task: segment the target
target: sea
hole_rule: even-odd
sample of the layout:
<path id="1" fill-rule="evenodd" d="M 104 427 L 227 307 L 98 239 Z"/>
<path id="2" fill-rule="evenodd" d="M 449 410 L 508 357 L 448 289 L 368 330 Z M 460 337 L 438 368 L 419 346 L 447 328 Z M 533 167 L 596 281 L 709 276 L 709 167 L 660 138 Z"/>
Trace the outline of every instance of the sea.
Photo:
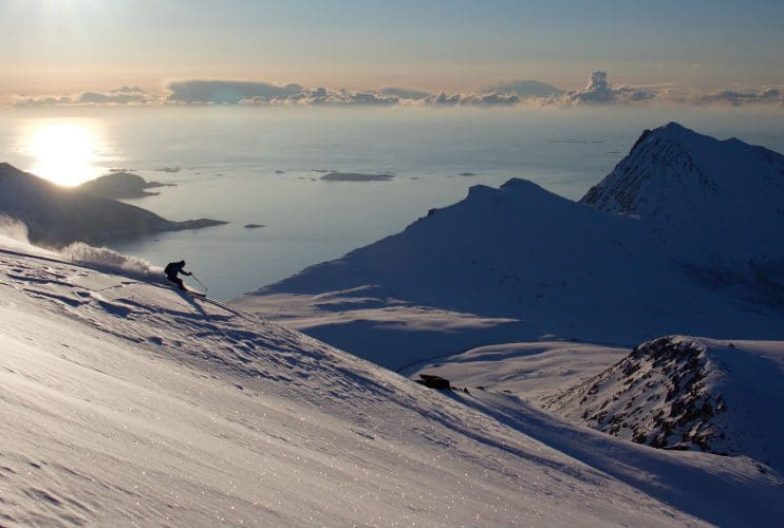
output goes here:
<path id="1" fill-rule="evenodd" d="M 168 186 L 150 190 L 159 194 L 126 201 L 173 220 L 212 218 L 230 222 L 220 227 L 155 235 L 141 240 L 113 242 L 111 248 L 161 265 L 183 258 L 211 297 L 228 300 L 285 278 L 305 268 L 396 233 L 429 211 L 462 200 L 473 185 L 499 186 L 511 178 L 526 178 L 557 194 L 576 200 L 605 176 L 624 157 L 643 130 L 673 121 L 722 139 L 734 137 L 784 153 L 784 110 L 778 108 L 612 107 L 470 109 L 190 106 L 186 107 L 50 108 L 0 110 L 0 159 L 63 185 L 73 186 L 111 171 L 128 171 Z"/>

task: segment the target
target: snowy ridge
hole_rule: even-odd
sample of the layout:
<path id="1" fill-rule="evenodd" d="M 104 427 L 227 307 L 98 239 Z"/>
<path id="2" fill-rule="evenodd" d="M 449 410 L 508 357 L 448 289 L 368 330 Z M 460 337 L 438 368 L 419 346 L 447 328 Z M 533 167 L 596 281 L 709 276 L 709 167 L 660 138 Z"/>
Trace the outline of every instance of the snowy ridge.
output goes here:
<path id="1" fill-rule="evenodd" d="M 705 497 L 694 497 L 678 505 L 576 459 L 495 420 L 396 375 L 295 332 L 149 282 L 68 263 L 49 256 L 25 255 L 17 248 L 12 252 L 0 251 L 0 414 L 4 427 L 0 464 L 0 523 L 10 526 L 160 525 L 195 526 L 429 525 L 516 526 L 700 525 Z M 741 487 L 756 496 L 753 515 L 765 521 L 773 512 L 769 496 L 780 477 L 759 475 L 743 463 L 724 464 L 732 490 Z M 699 475 L 709 459 L 683 465 Z"/>
<path id="2" fill-rule="evenodd" d="M 781 397 L 784 392 L 784 370 L 780 363 L 744 350 L 738 345 L 713 342 L 671 335 L 641 344 L 626 357 L 611 367 L 550 399 L 544 407 L 602 431 L 639 443 L 659 448 L 687 450 L 694 449 L 721 454 L 744 454 L 775 467 L 780 471 L 784 468 L 784 458 L 780 447 L 784 441 L 784 420 L 780 411 Z"/>

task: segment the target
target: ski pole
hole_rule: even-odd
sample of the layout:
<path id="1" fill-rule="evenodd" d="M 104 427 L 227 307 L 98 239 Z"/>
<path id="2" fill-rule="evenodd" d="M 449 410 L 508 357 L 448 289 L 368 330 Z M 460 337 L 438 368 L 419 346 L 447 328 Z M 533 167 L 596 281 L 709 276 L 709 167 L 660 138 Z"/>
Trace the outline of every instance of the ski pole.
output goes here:
<path id="1" fill-rule="evenodd" d="M 205 292 L 205 294 L 208 290 L 208 289 L 194 274 L 191 275 L 194 280 L 195 280 L 204 288 Z"/>

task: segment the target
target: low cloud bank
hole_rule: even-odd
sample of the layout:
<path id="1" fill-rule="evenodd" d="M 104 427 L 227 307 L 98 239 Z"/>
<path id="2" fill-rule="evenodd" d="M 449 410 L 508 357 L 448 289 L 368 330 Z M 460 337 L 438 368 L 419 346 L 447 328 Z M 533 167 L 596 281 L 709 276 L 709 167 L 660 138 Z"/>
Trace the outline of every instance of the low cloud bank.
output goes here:
<path id="1" fill-rule="evenodd" d="M 15 106 L 26 107 L 82 105 L 235 105 L 258 106 L 370 106 L 475 107 L 547 106 L 570 107 L 588 105 L 635 105 L 655 103 L 738 106 L 752 104 L 764 104 L 784 106 L 784 90 L 776 87 L 742 90 L 724 90 L 702 94 L 676 94 L 669 84 L 647 86 L 610 84 L 608 72 L 597 70 L 592 72 L 586 86 L 576 90 L 564 90 L 550 84 L 534 80 L 517 80 L 489 86 L 486 90 L 476 93 L 430 92 L 414 88 L 398 87 L 386 87 L 377 91 L 334 90 L 323 87 L 309 89 L 297 84 L 226 80 L 188 80 L 171 83 L 166 94 L 158 95 L 146 92 L 139 87 L 127 86 L 108 92 L 90 91 L 72 95 L 50 96 L 17 96 Z"/>
<path id="2" fill-rule="evenodd" d="M 692 101 L 697 104 L 707 105 L 716 104 L 724 104 L 732 106 L 739 106 L 751 104 L 776 104 L 784 106 L 784 89 L 769 88 L 756 91 L 754 90 L 727 90 L 715 92 L 695 97 Z"/>
<path id="3" fill-rule="evenodd" d="M 303 87 L 297 84 L 290 84 L 282 86 L 264 82 L 205 80 L 192 80 L 172 83 L 168 87 L 170 93 L 166 100 L 170 102 L 190 104 L 240 104 L 247 100 L 257 98 L 269 101 L 284 99 L 304 93 Z"/>
<path id="4" fill-rule="evenodd" d="M 514 94 L 522 98 L 548 98 L 561 96 L 564 92 L 564 90 L 543 82 L 534 80 L 517 80 L 498 84 L 489 87 L 487 91 L 491 93 L 508 94 Z"/>
<path id="5" fill-rule="evenodd" d="M 161 100 L 160 96 L 149 93 L 138 87 L 126 86 L 114 90 L 105 92 L 88 91 L 70 95 L 54 96 L 15 96 L 14 105 L 18 107 L 69 106 L 88 106 L 93 105 L 114 106 L 157 104 Z"/>
<path id="6" fill-rule="evenodd" d="M 255 96 L 241 100 L 238 104 L 251 105 L 297 105 L 330 106 L 392 106 L 400 104 L 403 100 L 399 96 L 381 94 L 376 92 L 355 92 L 343 89 L 334 91 L 321 87 L 314 90 L 302 90 L 298 93 L 282 97 Z"/>
<path id="7" fill-rule="evenodd" d="M 412 88 L 390 87 L 386 87 L 381 90 L 382 95 L 397 97 L 401 99 L 418 100 L 424 99 L 431 95 L 431 93 L 427 91 Z"/>

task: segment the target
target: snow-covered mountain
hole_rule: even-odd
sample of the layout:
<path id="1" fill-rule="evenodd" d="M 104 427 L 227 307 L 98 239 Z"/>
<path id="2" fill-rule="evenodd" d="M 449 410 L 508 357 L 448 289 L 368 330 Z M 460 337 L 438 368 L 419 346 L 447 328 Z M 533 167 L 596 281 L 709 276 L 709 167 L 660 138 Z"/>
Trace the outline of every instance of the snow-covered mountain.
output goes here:
<path id="1" fill-rule="evenodd" d="M 60 246 L 77 241 L 97 243 L 126 238 L 133 238 L 159 232 L 201 228 L 222 224 L 223 222 L 207 219 L 190 220 L 181 222 L 167 220 L 149 211 L 111 199 L 96 196 L 78 189 L 65 189 L 5 163 L 0 163 L 0 214 L 26 224 L 31 241 L 43 244 Z"/>
<path id="2" fill-rule="evenodd" d="M 722 141 L 694 132 L 674 122 L 654 130 L 645 131 L 628 154 L 607 177 L 589 191 L 581 201 L 605 211 L 635 216 L 654 226 L 667 244 L 680 244 L 679 250 L 695 246 L 701 251 L 709 250 L 708 258 L 749 256 L 784 255 L 784 231 L 780 228 L 784 220 L 784 156 L 762 147 L 749 145 L 735 138 Z"/>
<path id="3" fill-rule="evenodd" d="M 114 274 L 89 265 L 64 262 L 59 255 L 0 240 L 0 417 L 3 430 L 0 454 L 0 522 L 6 526 L 375 526 L 701 526 L 709 524 L 775 526 L 784 513 L 780 495 L 784 480 L 776 472 L 760 473 L 751 460 L 698 453 L 663 452 L 572 425 L 541 413 L 526 421 L 485 414 L 485 400 L 464 395 L 447 397 L 315 340 L 206 299 L 175 291 L 149 278 Z"/>
<path id="4" fill-rule="evenodd" d="M 695 132 L 675 123 L 642 134 L 630 152 L 605 179 L 587 193 L 582 202 L 608 212 L 635 216 L 650 226 L 667 246 L 667 251 L 685 265 L 691 273 L 712 287 L 736 286 L 739 294 L 773 304 L 784 305 L 784 156 L 759 146 L 751 146 L 735 138 L 722 141 Z"/>
<path id="5" fill-rule="evenodd" d="M 731 343 L 672 336 L 643 343 L 615 365 L 549 399 L 545 407 L 575 421 L 581 421 L 594 428 L 635 442 L 668 449 L 696 449 L 722 454 L 744 454 L 784 472 L 784 415 L 781 411 L 784 396 L 784 346 L 780 343 Z"/>
<path id="6" fill-rule="evenodd" d="M 459 352 L 484 344 L 536 339 L 545 336 L 633 344 L 661 335 L 676 333 L 732 338 L 784 338 L 784 228 L 781 155 L 734 140 L 721 142 L 671 124 L 643 135 L 623 162 L 580 203 L 561 198 L 526 180 L 513 179 L 498 189 L 475 185 L 461 203 L 430 212 L 400 233 L 354 251 L 337 260 L 317 265 L 237 301 L 241 306 L 292 325 L 316 337 L 390 367 L 399 368 L 414 360 Z"/>

